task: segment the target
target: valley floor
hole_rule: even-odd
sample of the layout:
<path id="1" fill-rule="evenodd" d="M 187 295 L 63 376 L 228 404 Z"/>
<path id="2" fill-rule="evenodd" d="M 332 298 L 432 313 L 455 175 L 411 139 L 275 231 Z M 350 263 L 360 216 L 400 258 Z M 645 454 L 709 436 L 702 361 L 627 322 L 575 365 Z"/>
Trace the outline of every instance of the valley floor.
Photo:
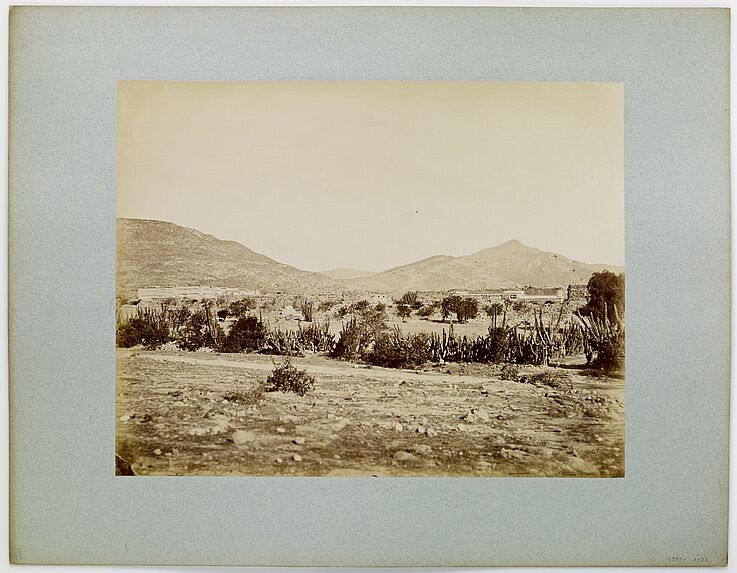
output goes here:
<path id="1" fill-rule="evenodd" d="M 477 364 L 436 365 L 413 371 L 366 367 L 317 355 L 291 359 L 294 365 L 315 375 L 316 387 L 304 397 L 276 392 L 268 393 L 256 404 L 239 403 L 232 395 L 266 377 L 273 368 L 271 357 L 261 355 L 172 352 L 117 349 L 116 453 L 130 463 L 136 475 L 355 476 L 491 476 L 624 477 L 624 381 L 619 378 L 596 376 L 572 364 L 566 369 L 574 389 L 560 389 L 502 380 L 496 366 Z M 542 371 L 542 367 L 521 367 L 523 374 Z"/>

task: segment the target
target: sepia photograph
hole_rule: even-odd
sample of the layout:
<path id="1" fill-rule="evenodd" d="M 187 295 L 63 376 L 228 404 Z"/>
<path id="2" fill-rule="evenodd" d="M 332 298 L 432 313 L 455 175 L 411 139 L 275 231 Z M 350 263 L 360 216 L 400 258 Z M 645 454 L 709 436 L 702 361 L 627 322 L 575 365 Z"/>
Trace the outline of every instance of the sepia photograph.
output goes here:
<path id="1" fill-rule="evenodd" d="M 384 82 L 224 82 L 120 81 L 117 86 L 115 475 L 122 476 L 565 477 L 620 478 L 625 476 L 625 359 L 624 84 L 618 83 Z"/>

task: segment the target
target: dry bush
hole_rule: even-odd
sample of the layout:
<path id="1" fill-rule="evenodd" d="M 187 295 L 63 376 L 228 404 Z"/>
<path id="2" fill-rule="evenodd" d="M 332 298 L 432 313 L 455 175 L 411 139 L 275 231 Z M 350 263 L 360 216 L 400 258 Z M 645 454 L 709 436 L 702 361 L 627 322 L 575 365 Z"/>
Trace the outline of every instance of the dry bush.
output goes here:
<path id="1" fill-rule="evenodd" d="M 528 376 L 519 378 L 521 381 L 538 386 L 547 386 L 556 389 L 565 389 L 572 390 L 573 386 L 570 377 L 567 373 L 553 370 L 549 370 Z"/>
<path id="2" fill-rule="evenodd" d="M 270 392 L 276 391 L 287 392 L 293 392 L 303 397 L 308 391 L 314 389 L 315 379 L 304 370 L 300 370 L 293 366 L 288 357 L 279 365 L 274 364 L 274 369 L 267 379 L 265 386 L 265 391 Z"/>
<path id="3" fill-rule="evenodd" d="M 261 381 L 257 381 L 246 386 L 240 386 L 223 395 L 223 399 L 238 404 L 251 405 L 258 404 L 263 397 L 265 392 L 265 384 Z"/>

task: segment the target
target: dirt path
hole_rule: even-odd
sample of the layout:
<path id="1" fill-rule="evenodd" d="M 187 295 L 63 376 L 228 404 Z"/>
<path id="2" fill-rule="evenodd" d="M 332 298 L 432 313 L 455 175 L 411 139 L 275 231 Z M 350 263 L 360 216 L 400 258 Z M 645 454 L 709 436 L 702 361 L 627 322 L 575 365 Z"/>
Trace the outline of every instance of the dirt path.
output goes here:
<path id="1" fill-rule="evenodd" d="M 118 350 L 116 452 L 126 459 L 138 475 L 261 475 L 282 476 L 317 475 L 410 476 L 552 476 L 615 477 L 624 475 L 624 386 L 621 380 L 589 376 L 578 370 L 570 370 L 573 391 L 500 380 L 495 366 L 446 364 L 425 372 L 368 368 L 315 355 L 291 360 L 318 378 L 315 389 L 302 398 L 294 394 L 270 393 L 249 404 L 248 391 L 274 367 L 270 358 L 258 355 L 228 355 Z M 529 372 L 542 370 L 531 366 Z"/>
<path id="2" fill-rule="evenodd" d="M 489 380 L 490 376 L 458 375 L 453 375 L 424 371 L 415 371 L 391 369 L 351 364 L 347 362 L 335 362 L 335 365 L 318 365 L 295 358 L 291 358 L 292 362 L 300 368 L 312 374 L 349 376 L 369 379 L 392 380 L 420 380 L 431 379 L 439 382 L 458 383 L 482 383 Z M 212 366 L 219 366 L 271 372 L 274 368 L 274 364 L 271 359 L 260 355 L 250 356 L 245 360 L 205 356 L 151 353 L 146 355 L 155 360 Z M 280 363 L 280 357 L 275 357 L 275 362 Z"/>

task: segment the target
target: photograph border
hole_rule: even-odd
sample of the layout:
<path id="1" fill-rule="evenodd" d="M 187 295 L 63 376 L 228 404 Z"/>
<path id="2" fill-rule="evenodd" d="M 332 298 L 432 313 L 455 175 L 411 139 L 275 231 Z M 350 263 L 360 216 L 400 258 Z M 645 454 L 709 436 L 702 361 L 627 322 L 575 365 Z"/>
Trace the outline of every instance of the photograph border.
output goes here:
<path id="1" fill-rule="evenodd" d="M 717 565 L 726 563 L 730 327 L 729 10 L 720 9 L 484 8 L 163 8 L 19 7 L 10 12 L 9 251 L 10 481 L 11 561 L 16 563 L 383 566 L 542 565 Z M 116 82 L 126 78 L 200 81 L 303 80 L 617 81 L 625 83 L 625 206 L 628 331 L 626 409 L 626 475 L 625 479 L 443 478 L 114 478 L 111 471 L 114 434 L 115 190 Z"/>

